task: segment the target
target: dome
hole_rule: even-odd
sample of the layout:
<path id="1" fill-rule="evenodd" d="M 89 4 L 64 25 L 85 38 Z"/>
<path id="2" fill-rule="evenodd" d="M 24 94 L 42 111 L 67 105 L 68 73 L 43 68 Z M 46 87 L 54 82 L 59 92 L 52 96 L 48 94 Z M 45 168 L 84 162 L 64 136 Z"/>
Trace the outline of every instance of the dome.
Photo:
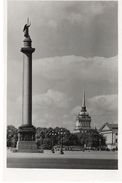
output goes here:
<path id="1" fill-rule="evenodd" d="M 78 114 L 81 115 L 89 115 L 89 113 L 88 112 L 84 112 L 82 111 Z"/>
<path id="2" fill-rule="evenodd" d="M 75 126 L 76 130 L 77 129 L 80 127 L 80 123 L 77 119 Z"/>
<path id="3" fill-rule="evenodd" d="M 77 119 L 76 123 L 76 127 L 79 127 L 80 125 L 80 123 Z"/>

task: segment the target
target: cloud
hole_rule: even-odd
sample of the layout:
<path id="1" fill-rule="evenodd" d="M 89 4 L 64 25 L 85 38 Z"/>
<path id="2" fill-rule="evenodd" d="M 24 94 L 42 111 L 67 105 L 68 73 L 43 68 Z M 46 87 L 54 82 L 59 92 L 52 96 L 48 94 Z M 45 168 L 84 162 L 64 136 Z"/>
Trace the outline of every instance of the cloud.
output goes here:
<path id="1" fill-rule="evenodd" d="M 71 129 L 73 128 L 75 116 L 80 110 L 83 88 L 86 92 L 86 99 L 88 111 L 92 116 L 93 121 L 98 125 L 107 120 L 113 121 L 117 121 L 117 102 L 116 95 L 114 98 L 114 94 L 117 93 L 117 73 L 118 67 L 117 56 L 109 58 L 101 57 L 83 57 L 72 55 L 67 56 L 59 57 L 49 57 L 41 59 L 33 60 L 33 120 L 33 124 L 37 126 L 50 126 L 52 122 L 54 126 L 61 126 L 63 125 Z M 8 123 L 13 124 L 21 124 L 21 110 L 22 106 L 21 99 L 21 85 L 22 75 L 23 74 L 19 73 L 18 67 L 20 68 L 20 62 L 16 62 L 19 64 L 15 64 L 12 62 L 14 66 L 12 67 L 17 73 L 15 78 L 15 73 L 11 68 L 8 79 L 9 83 L 8 87 Z M 19 83 L 17 82 L 19 76 Z M 14 77 L 14 82 L 12 82 L 13 80 Z M 15 91 L 15 87 L 17 88 Z"/>
<path id="2" fill-rule="evenodd" d="M 33 43 L 34 47 L 36 48 L 36 52 L 34 54 L 36 58 L 49 57 L 47 56 L 53 57 L 59 55 L 59 56 L 68 55 L 80 55 L 86 57 L 100 56 L 111 57 L 117 54 L 117 6 L 117 2 L 82 2 L 59 2 L 25 1 L 19 2 L 12 1 L 8 1 L 8 23 L 7 27 L 8 41 L 8 60 L 13 58 L 17 60 L 19 56 L 19 51 L 22 45 L 23 38 L 23 34 L 22 30 L 26 22 L 27 17 L 29 17 L 31 21 L 30 33 Z"/>
<path id="3" fill-rule="evenodd" d="M 50 20 L 47 24 L 50 28 L 54 28 L 55 30 L 57 27 L 57 22 L 53 20 Z"/>
<path id="4" fill-rule="evenodd" d="M 61 79 L 65 80 L 66 79 L 70 79 L 70 77 L 73 79 L 79 78 L 88 81 L 86 80 L 93 81 L 102 81 L 106 80 L 106 82 L 108 81 L 112 83 L 116 82 L 117 78 L 117 66 L 118 68 L 117 60 L 117 56 L 115 57 L 110 58 L 98 57 L 87 58 L 73 55 L 69 55 L 71 56 L 56 57 L 40 59 L 34 61 L 33 64 L 34 75 L 39 75 L 41 74 L 42 76 L 51 80 L 56 80 Z M 114 71 L 114 75 L 112 74 Z"/>
<path id="5" fill-rule="evenodd" d="M 114 123 L 118 123 L 118 98 L 117 94 L 113 94 L 111 95 L 105 95 L 97 96 L 93 97 L 88 100 L 89 107 L 89 111 L 92 117 L 92 121 L 96 124 L 97 127 L 101 127 L 105 122 Z"/>
<path id="6" fill-rule="evenodd" d="M 68 104 L 69 100 L 67 96 L 63 93 L 58 91 L 55 91 L 51 89 L 50 89 L 45 93 L 44 93 L 36 95 L 33 96 L 33 103 L 34 107 L 36 105 L 43 107 L 41 108 L 53 107 L 64 108 L 68 107 Z"/>
<path id="7" fill-rule="evenodd" d="M 81 106 L 77 106 L 75 107 L 71 110 L 71 114 L 74 115 L 75 118 L 80 111 L 81 109 Z"/>
<path id="8" fill-rule="evenodd" d="M 87 98 L 87 107 L 88 111 L 92 113 L 103 114 L 103 115 L 108 112 L 112 113 L 118 110 L 118 95 L 116 94 L 112 94 L 114 95 L 105 95 L 95 96 L 91 98 Z M 81 106 L 77 106 L 73 108 L 71 112 L 73 114 L 78 114 L 80 112 L 81 108 Z"/>
<path id="9" fill-rule="evenodd" d="M 66 96 L 63 92 L 57 91 L 50 89 L 43 93 L 42 93 L 38 95 L 34 95 L 33 98 L 33 120 L 37 127 L 38 126 L 43 126 L 45 125 L 49 127 L 50 125 L 51 127 L 50 123 L 53 126 L 62 126 L 62 122 L 63 122 L 65 118 L 66 121 L 66 114 L 71 102 L 72 101 L 70 97 Z"/>
<path id="10" fill-rule="evenodd" d="M 51 3 L 53 2 L 49 3 L 48 1 L 48 6 L 46 5 L 45 7 L 45 3 L 43 3 L 41 4 L 43 8 L 43 14 L 45 18 L 46 19 L 50 19 L 50 21 L 55 20 L 56 23 L 57 21 L 57 24 L 64 20 L 68 20 L 71 23 L 84 23 L 87 21 L 88 23 L 88 21 L 96 16 L 100 15 L 100 14 L 104 13 L 104 11 L 114 7 L 116 5 L 112 3 L 109 3 L 109 4 L 105 2 L 64 2 L 66 3 L 62 2 L 56 3 L 57 2 Z M 54 4 L 56 8 L 54 12 Z"/>
<path id="11" fill-rule="evenodd" d="M 34 2 L 28 1 L 30 2 L 10 2 L 8 3 L 9 9 L 9 17 L 15 18 L 14 15 L 13 17 L 15 11 L 16 11 L 19 10 L 20 10 L 19 14 L 18 11 L 16 14 L 16 18 L 18 18 L 22 23 L 22 18 L 27 16 L 27 14 L 30 15 L 31 18 L 34 23 L 35 21 L 36 26 L 43 26 L 50 22 L 49 24 L 55 26 L 55 23 L 59 25 L 62 21 L 67 20 L 71 23 L 76 23 L 74 22 L 81 23 L 81 22 L 85 24 L 86 19 L 87 21 L 91 19 L 92 21 L 93 17 L 103 14 L 106 10 L 106 12 L 109 10 L 113 10 L 113 8 L 116 8 L 117 4 L 116 2 L 71 2 L 73 1 L 67 2 L 50 2 L 52 1 L 46 2 Z M 37 17 L 34 19 L 34 15 Z M 15 10 L 13 12 L 13 8 Z M 82 20 L 85 20 L 85 21 L 80 21 Z M 34 14 L 32 13 L 35 12 Z"/>
<path id="12" fill-rule="evenodd" d="M 89 98 L 87 98 L 87 102 L 86 107 L 87 105 L 87 111 L 90 115 L 92 119 L 91 125 L 92 127 L 97 126 L 98 128 L 102 126 L 105 122 L 114 123 L 118 123 L 118 117 L 117 113 L 118 109 L 118 95 L 116 94 L 112 94 L 114 95 L 104 95 L 96 96 Z M 75 115 L 74 116 L 74 119 L 76 119 L 77 114 L 80 112 L 81 108 L 81 106 L 76 106 L 71 110 L 71 114 Z"/>
<path id="13" fill-rule="evenodd" d="M 68 17 L 67 15 L 66 18 L 70 23 L 76 23 L 81 24 L 88 25 L 89 22 L 91 25 L 91 22 L 95 16 L 97 16 L 103 13 L 105 8 L 107 7 L 101 4 L 103 3 L 97 2 L 87 3 L 86 1 L 85 5 L 83 2 L 82 6 L 74 6 L 74 11 L 71 11 Z"/>
<path id="14" fill-rule="evenodd" d="M 111 115 L 114 111 L 114 113 L 118 111 L 118 95 L 114 94 L 115 95 L 106 95 L 96 96 L 89 99 L 89 103 L 90 109 L 93 113 L 94 110 L 94 113 L 103 114 L 103 115 L 107 113 L 111 113 Z"/>
<path id="15" fill-rule="evenodd" d="M 83 16 L 82 15 L 77 13 L 76 15 L 76 13 L 72 13 L 71 15 L 66 18 L 72 23 L 76 23 L 74 22 L 79 23 L 80 23 L 84 21 Z"/>
<path id="16" fill-rule="evenodd" d="M 115 8 L 115 5 L 117 4 L 110 2 L 112 3 L 102 2 L 64 2 L 66 3 L 62 2 L 58 3 L 55 3 L 56 8 L 54 12 L 54 5 L 53 3 L 49 3 L 49 4 L 50 5 L 45 7 L 45 3 L 43 4 L 43 8 L 45 9 L 44 13 L 43 13 L 46 20 L 48 20 L 49 19 L 51 24 L 55 26 L 56 23 L 56 27 L 58 24 L 62 24 L 60 23 L 65 20 L 69 21 L 69 23 L 74 24 L 72 23 L 77 23 L 82 25 L 83 27 L 83 23 L 86 25 L 91 22 L 94 18 L 95 17 L 102 14 L 106 11 L 111 10 L 109 9 Z"/>

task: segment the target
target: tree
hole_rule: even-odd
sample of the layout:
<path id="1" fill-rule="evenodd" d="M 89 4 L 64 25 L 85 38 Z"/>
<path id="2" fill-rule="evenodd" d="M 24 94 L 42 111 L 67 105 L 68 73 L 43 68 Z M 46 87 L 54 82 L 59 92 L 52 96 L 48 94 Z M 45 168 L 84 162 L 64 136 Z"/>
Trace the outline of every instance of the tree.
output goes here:
<path id="1" fill-rule="evenodd" d="M 17 142 L 18 138 L 18 135 L 17 130 L 18 132 L 17 127 L 16 129 L 13 125 L 9 125 L 8 127 L 7 125 L 7 147 L 16 147 Z"/>
<path id="2" fill-rule="evenodd" d="M 79 145 L 80 144 L 78 136 L 76 134 L 72 134 L 72 132 L 69 137 L 69 141 L 68 144 L 71 145 Z"/>
<path id="3" fill-rule="evenodd" d="M 39 127 L 36 129 L 36 136 L 35 134 L 36 138 L 37 148 L 41 148 L 39 147 L 43 145 L 43 142 L 46 136 L 47 128 L 43 128 Z"/>
<path id="4" fill-rule="evenodd" d="M 43 148 L 46 149 L 51 149 L 52 145 L 51 139 L 47 137 L 46 137 L 43 142 Z"/>
<path id="5" fill-rule="evenodd" d="M 36 142 L 39 149 L 40 145 L 42 147 L 43 145 L 43 148 L 50 149 L 55 145 L 59 145 L 63 142 L 64 145 L 68 145 L 69 143 L 69 141 L 70 131 L 65 128 L 59 128 L 59 127 L 54 128 L 48 127 L 50 128 L 40 128 L 39 126 L 36 130 Z M 63 130 L 63 135 L 60 133 L 61 129 Z"/>
<path id="6" fill-rule="evenodd" d="M 80 138 L 80 142 L 82 147 L 86 146 L 87 147 L 100 148 L 100 146 L 104 146 L 105 145 L 105 141 L 103 136 L 100 134 L 99 133 L 97 130 L 98 129 L 92 129 L 85 131 L 82 133 L 80 133 L 79 138 Z"/>

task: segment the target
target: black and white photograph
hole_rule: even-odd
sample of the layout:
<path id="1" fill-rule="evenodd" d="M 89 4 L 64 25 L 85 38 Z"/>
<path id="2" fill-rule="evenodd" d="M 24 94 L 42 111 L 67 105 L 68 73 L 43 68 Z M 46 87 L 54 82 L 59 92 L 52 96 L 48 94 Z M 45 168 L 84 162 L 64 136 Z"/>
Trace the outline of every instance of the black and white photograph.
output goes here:
<path id="1" fill-rule="evenodd" d="M 7 112 L 6 135 L 6 165 L 7 169 L 24 169 L 52 169 L 113 170 L 118 170 L 118 109 L 118 1 L 36 1 L 8 1 L 7 4 L 7 96 Z"/>

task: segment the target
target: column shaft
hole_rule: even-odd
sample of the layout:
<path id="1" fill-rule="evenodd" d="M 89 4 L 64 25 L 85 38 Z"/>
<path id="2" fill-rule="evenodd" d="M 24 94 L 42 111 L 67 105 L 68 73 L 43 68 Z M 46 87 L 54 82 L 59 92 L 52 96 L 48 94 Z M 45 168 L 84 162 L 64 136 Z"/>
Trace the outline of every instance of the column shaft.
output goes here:
<path id="1" fill-rule="evenodd" d="M 23 95 L 22 99 L 23 101 L 22 106 L 23 104 L 22 111 L 22 117 L 23 125 L 30 125 L 28 126 L 32 125 L 32 54 L 30 53 L 25 54 L 24 52 L 23 67 Z"/>

